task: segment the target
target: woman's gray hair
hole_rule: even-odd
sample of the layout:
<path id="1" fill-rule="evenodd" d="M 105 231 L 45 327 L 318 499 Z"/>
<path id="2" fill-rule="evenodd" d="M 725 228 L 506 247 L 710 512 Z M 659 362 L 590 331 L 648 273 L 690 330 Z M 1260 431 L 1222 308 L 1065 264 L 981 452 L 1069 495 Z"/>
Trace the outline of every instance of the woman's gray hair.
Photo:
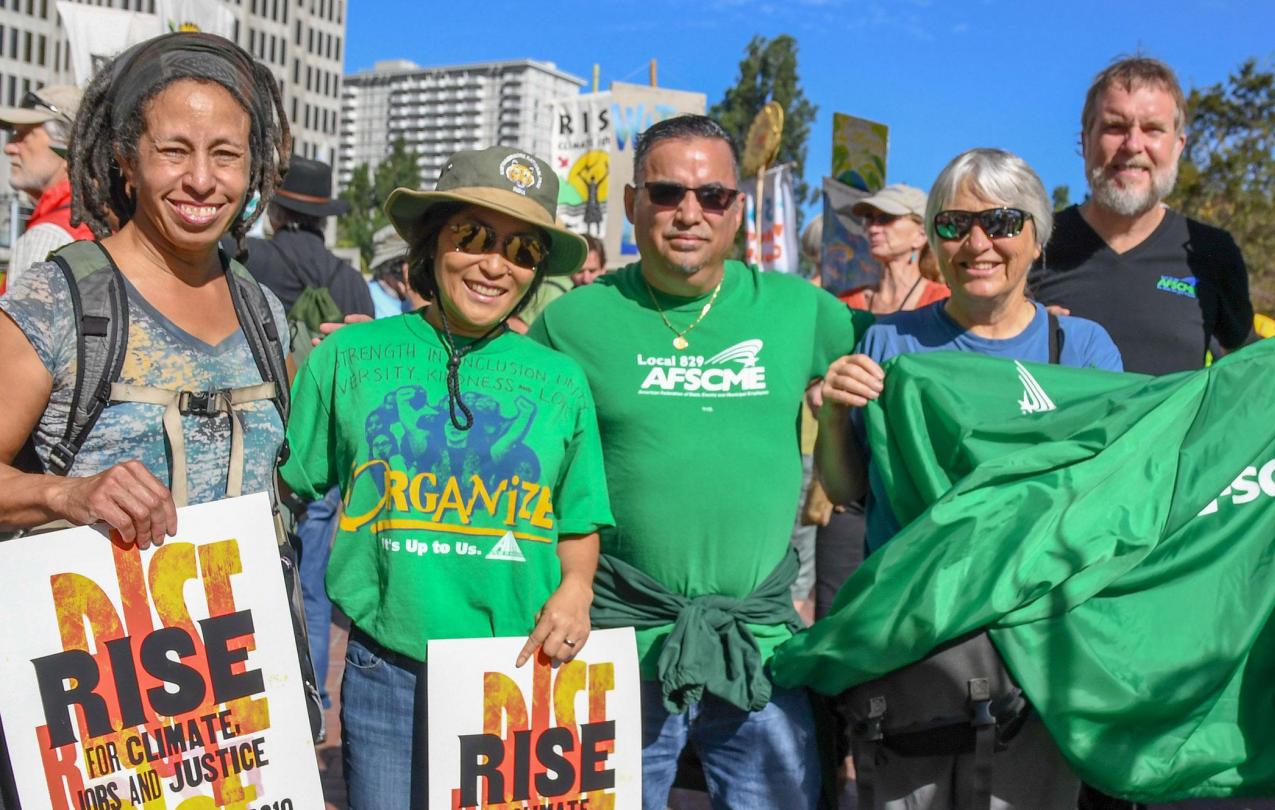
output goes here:
<path id="1" fill-rule="evenodd" d="M 1043 248 L 1050 238 L 1053 225 L 1053 211 L 1051 201 L 1039 176 L 1022 158 L 1005 150 L 990 148 L 975 148 L 959 154 L 941 171 L 929 192 L 924 227 L 931 248 L 937 252 L 941 242 L 934 229 L 934 216 L 949 206 L 950 202 L 963 187 L 991 203 L 1021 209 L 1031 215 L 1038 247 Z"/>

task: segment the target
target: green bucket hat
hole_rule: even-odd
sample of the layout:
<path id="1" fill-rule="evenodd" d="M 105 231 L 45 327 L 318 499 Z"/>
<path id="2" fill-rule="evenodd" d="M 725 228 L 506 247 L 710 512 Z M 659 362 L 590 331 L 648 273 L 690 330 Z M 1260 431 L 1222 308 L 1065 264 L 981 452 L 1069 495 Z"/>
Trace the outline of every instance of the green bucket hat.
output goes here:
<path id="1" fill-rule="evenodd" d="M 556 215 L 559 181 L 548 163 L 526 152 L 503 146 L 493 146 L 482 150 L 457 152 L 446 163 L 432 192 L 397 187 L 389 196 L 384 210 L 397 232 L 410 244 L 415 244 L 415 229 L 426 212 L 437 203 L 455 202 L 477 206 L 509 215 L 542 229 L 551 243 L 545 269 L 546 275 L 569 275 L 579 269 L 587 257 L 588 248 L 583 238 L 557 224 Z"/>

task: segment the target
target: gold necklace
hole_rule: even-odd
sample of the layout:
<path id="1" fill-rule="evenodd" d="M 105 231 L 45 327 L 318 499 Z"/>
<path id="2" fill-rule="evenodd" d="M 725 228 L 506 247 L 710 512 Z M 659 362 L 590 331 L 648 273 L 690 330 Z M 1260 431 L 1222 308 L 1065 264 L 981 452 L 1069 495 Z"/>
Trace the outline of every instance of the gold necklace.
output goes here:
<path id="1" fill-rule="evenodd" d="M 695 321 L 679 332 L 671 323 L 660 306 L 656 298 L 654 290 L 643 275 L 643 279 L 653 304 L 664 323 L 675 335 L 672 344 L 674 348 L 680 351 L 688 348 L 689 344 L 685 336 L 699 324 L 710 311 L 720 290 L 725 277 L 724 272 L 722 277 L 714 289 L 708 302 L 704 305 Z"/>

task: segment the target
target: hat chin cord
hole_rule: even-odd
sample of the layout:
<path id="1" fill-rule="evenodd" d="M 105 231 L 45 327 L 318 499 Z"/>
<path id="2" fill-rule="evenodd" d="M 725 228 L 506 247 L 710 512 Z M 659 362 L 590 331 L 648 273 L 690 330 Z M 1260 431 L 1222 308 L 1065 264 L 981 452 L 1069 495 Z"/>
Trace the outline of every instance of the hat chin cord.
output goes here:
<path id="1" fill-rule="evenodd" d="M 458 348 L 449 327 L 441 291 L 435 296 L 435 304 L 438 309 L 444 346 L 448 353 L 446 385 L 447 385 L 449 414 L 452 425 L 458 430 L 467 431 L 473 427 L 474 419 L 472 412 L 465 404 L 461 396 L 459 381 L 459 367 L 463 357 L 505 325 L 509 315 L 504 317 L 474 341 Z M 458 417 L 457 410 L 464 418 L 463 423 Z M 421 309 L 422 317 L 429 308 Z"/>

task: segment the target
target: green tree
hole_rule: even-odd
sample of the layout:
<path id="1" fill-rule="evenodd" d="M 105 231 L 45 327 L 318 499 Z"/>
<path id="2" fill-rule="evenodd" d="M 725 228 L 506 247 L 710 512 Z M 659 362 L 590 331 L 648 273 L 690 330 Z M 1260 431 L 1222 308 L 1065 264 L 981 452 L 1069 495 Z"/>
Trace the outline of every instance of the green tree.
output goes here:
<path id="1" fill-rule="evenodd" d="M 794 197 L 796 202 L 799 228 L 802 220 L 802 206 L 813 199 L 817 190 L 811 190 L 803 179 L 809 133 L 818 108 L 807 99 L 800 85 L 797 62 L 798 43 L 791 35 L 783 34 L 769 40 L 761 36 L 754 37 L 746 47 L 735 86 L 728 89 L 722 99 L 709 110 L 709 115 L 715 119 L 743 145 L 752 120 L 768 101 L 776 101 L 784 109 L 784 129 L 776 163 L 794 163 Z"/>
<path id="2" fill-rule="evenodd" d="M 1275 307 L 1275 187 L 1275 74 L 1249 59 L 1223 83 L 1192 89 L 1187 100 L 1188 135 L 1175 190 L 1167 202 L 1190 216 L 1227 228 L 1242 249 L 1249 269 L 1254 303 L 1258 310 L 1270 313 Z"/>
<path id="3" fill-rule="evenodd" d="M 370 172 L 368 164 L 361 164 L 355 170 L 350 183 L 340 196 L 350 204 L 350 211 L 338 219 L 338 242 L 343 246 L 358 247 L 365 267 L 371 262 L 374 252 L 374 235 L 389 222 L 382 209 L 390 193 L 397 187 L 419 188 L 420 174 L 415 154 L 409 150 L 404 139 L 400 137 L 393 142 L 389 155 L 377 165 L 375 172 Z"/>
<path id="4" fill-rule="evenodd" d="M 1052 193 L 1052 201 L 1054 211 L 1061 211 L 1071 205 L 1068 185 L 1058 185 L 1053 188 Z"/>

